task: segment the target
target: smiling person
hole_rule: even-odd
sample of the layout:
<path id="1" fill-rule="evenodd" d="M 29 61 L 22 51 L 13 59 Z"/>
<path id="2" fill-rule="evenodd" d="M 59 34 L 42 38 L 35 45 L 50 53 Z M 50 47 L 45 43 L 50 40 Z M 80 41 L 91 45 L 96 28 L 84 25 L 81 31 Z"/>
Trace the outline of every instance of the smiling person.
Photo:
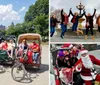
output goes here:
<path id="1" fill-rule="evenodd" d="M 61 36 L 62 40 L 66 31 L 67 33 L 67 25 L 69 21 L 70 11 L 68 16 L 67 13 L 64 12 L 62 8 L 61 13 L 61 28 L 62 30 L 60 38 Z"/>
<path id="2" fill-rule="evenodd" d="M 87 15 L 85 13 L 86 21 L 86 32 L 85 39 L 87 39 L 87 37 L 89 29 L 90 29 L 92 37 L 93 41 L 94 40 L 94 36 L 93 29 L 94 25 L 93 27 L 93 18 L 96 12 L 96 9 L 94 9 L 94 12 L 92 16 L 89 12 Z"/>
<path id="3" fill-rule="evenodd" d="M 31 47 L 33 52 L 32 56 L 34 63 L 37 63 L 39 54 L 40 52 L 40 47 L 38 43 L 34 42 L 33 42 Z"/>
<path id="4" fill-rule="evenodd" d="M 50 19 L 50 37 L 54 37 L 53 36 L 55 32 L 55 28 L 58 22 L 59 24 L 59 21 L 58 21 L 55 14 L 53 14 Z"/>
<path id="5" fill-rule="evenodd" d="M 96 59 L 95 56 L 91 55 L 89 55 L 87 50 L 81 50 L 80 53 L 81 54 L 81 58 L 77 61 L 75 65 L 76 71 L 80 72 L 80 75 L 83 80 L 84 80 L 85 84 L 86 85 L 93 85 L 92 82 L 93 81 L 95 80 L 100 82 L 100 75 L 98 74 L 97 73 L 94 68 L 94 64 L 99 65 L 100 67 L 100 60 Z"/>

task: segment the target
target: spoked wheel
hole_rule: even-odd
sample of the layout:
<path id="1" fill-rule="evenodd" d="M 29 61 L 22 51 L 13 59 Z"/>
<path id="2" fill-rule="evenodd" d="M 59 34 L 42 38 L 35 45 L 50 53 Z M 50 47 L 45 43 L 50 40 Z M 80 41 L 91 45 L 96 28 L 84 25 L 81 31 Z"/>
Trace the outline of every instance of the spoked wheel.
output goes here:
<path id="1" fill-rule="evenodd" d="M 12 78 L 16 81 L 20 82 L 25 76 L 25 69 L 23 64 L 21 63 L 17 64 L 16 64 L 12 67 L 11 74 Z"/>

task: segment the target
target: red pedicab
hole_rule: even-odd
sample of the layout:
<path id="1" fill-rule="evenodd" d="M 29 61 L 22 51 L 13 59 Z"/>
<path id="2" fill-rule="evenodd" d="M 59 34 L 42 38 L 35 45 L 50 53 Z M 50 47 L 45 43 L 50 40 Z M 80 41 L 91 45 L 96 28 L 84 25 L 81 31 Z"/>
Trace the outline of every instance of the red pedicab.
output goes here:
<path id="1" fill-rule="evenodd" d="M 23 34 L 19 35 L 17 45 L 19 45 L 22 41 L 23 40 L 27 40 L 28 44 L 30 44 L 30 42 L 34 42 L 33 41 L 39 44 L 40 49 L 37 63 L 34 63 L 32 57 L 32 51 L 28 49 L 30 49 L 29 47 L 27 50 L 23 51 L 23 53 L 20 57 L 18 54 L 18 50 L 17 48 L 15 52 L 16 56 L 15 63 L 13 67 L 12 68 L 11 72 L 12 78 L 16 81 L 20 81 L 25 78 L 26 75 L 27 77 L 27 70 L 26 72 L 25 67 L 35 67 L 39 69 L 40 69 L 41 61 L 41 49 L 42 51 L 41 44 L 41 36 L 39 34 L 27 33 L 28 34 Z"/>

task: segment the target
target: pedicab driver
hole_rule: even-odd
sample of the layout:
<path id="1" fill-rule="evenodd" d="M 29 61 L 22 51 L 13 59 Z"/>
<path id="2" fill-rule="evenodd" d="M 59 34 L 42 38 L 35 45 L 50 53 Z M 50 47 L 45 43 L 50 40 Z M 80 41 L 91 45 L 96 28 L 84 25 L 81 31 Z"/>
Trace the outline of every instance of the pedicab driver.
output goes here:
<path id="1" fill-rule="evenodd" d="M 35 64 L 36 63 L 37 63 L 38 58 L 40 50 L 40 46 L 35 42 L 33 42 L 31 47 L 33 51 L 33 55 L 32 56 Z"/>
<path id="2" fill-rule="evenodd" d="M 80 72 L 80 75 L 81 77 L 84 81 L 85 85 L 92 85 L 92 81 L 96 80 L 96 81 L 100 82 L 100 75 L 98 74 L 97 73 L 95 70 L 93 65 L 96 64 L 96 65 L 100 65 L 100 60 L 96 59 L 96 57 L 92 55 L 89 55 L 87 50 L 82 50 L 80 51 L 81 57 L 77 62 L 75 66 L 76 70 L 76 71 Z"/>

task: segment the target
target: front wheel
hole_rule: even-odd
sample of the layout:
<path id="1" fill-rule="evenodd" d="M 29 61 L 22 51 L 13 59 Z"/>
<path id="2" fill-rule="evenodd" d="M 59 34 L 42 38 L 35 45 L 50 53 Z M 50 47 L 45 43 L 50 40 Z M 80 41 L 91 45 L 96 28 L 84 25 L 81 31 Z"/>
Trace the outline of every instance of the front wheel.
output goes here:
<path id="1" fill-rule="evenodd" d="M 13 68 L 12 66 L 11 74 L 12 78 L 16 81 L 20 82 L 25 76 L 25 69 L 23 64 L 21 63 L 17 64 L 14 64 Z"/>

